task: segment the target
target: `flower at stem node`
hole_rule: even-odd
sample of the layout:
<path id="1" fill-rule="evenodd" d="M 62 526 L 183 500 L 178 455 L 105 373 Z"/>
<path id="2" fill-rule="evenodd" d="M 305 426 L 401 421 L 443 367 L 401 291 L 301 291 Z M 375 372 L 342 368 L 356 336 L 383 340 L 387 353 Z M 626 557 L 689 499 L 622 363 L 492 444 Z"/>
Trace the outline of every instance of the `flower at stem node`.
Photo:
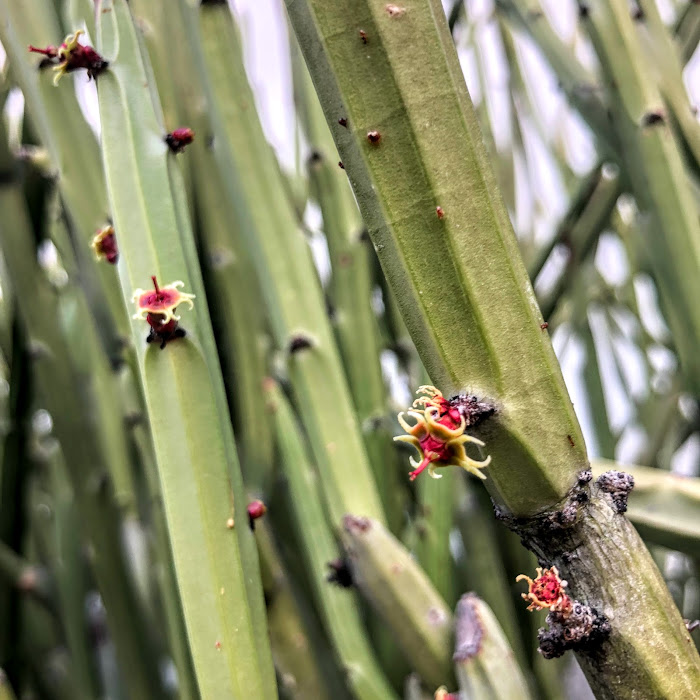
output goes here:
<path id="1" fill-rule="evenodd" d="M 184 149 L 184 148 L 192 143 L 194 139 L 194 132 L 191 128 L 183 127 L 174 130 L 166 135 L 165 142 L 173 153 L 181 153 Z"/>
<path id="2" fill-rule="evenodd" d="M 561 579 L 557 567 L 553 566 L 548 569 L 536 568 L 537 576 L 534 580 L 523 574 L 517 575 L 516 582 L 526 580 L 528 584 L 528 592 L 520 595 L 523 599 L 530 602 L 528 611 L 546 609 L 557 612 L 563 612 L 571 608 L 571 600 L 564 590 L 567 586 L 567 581 Z"/>
<path id="3" fill-rule="evenodd" d="M 247 505 L 247 511 L 250 529 L 253 531 L 255 530 L 255 520 L 256 520 L 264 516 L 267 511 L 267 508 L 263 502 L 259 500 L 254 500 Z"/>
<path id="4" fill-rule="evenodd" d="M 52 65 L 56 73 L 54 77 L 54 85 L 57 85 L 63 75 L 79 69 L 86 69 L 89 78 L 96 77 L 108 67 L 108 62 L 97 53 L 93 47 L 79 43 L 79 37 L 85 33 L 80 29 L 74 33 L 67 36 L 59 48 L 50 45 L 45 48 L 38 48 L 31 45 L 28 47 L 30 52 L 38 53 L 46 57 L 40 67 Z"/>
<path id="5" fill-rule="evenodd" d="M 593 651 L 612 633 L 612 625 L 605 615 L 599 612 L 594 608 L 569 597 L 564 590 L 568 584 L 560 578 L 557 568 L 553 566 L 548 569 L 537 568 L 537 577 L 533 580 L 522 574 L 517 577 L 516 581 L 524 580 L 528 581 L 528 592 L 521 596 L 530 603 L 528 610 L 549 610 L 546 619 L 547 626 L 538 630 L 539 652 L 547 659 L 561 657 L 568 649 Z"/>
<path id="6" fill-rule="evenodd" d="M 119 255 L 113 226 L 109 225 L 100 230 L 94 237 L 92 241 L 92 246 L 97 260 L 104 260 L 113 265 L 117 263 Z"/>
<path id="7" fill-rule="evenodd" d="M 468 420 L 461 408 L 462 398 L 457 396 L 454 401 L 446 400 L 439 390 L 432 386 L 420 386 L 417 392 L 424 395 L 415 400 L 411 410 L 399 413 L 398 422 L 408 435 L 395 436 L 394 440 L 408 443 L 415 447 L 420 458 L 419 462 L 411 458 L 410 462 L 414 469 L 409 475 L 411 482 L 427 467 L 431 478 L 442 478 L 434 472 L 437 467 L 459 466 L 483 480 L 487 477 L 480 471 L 488 466 L 491 460 L 490 456 L 483 460 L 475 460 L 467 455 L 465 445 L 471 443 L 484 448 L 484 442 L 464 433 Z M 412 426 L 405 420 L 404 415 L 408 415 L 416 421 Z"/>
<path id="8" fill-rule="evenodd" d="M 179 316 L 174 315 L 178 305 L 184 302 L 193 308 L 194 295 L 178 290 L 185 284 L 181 281 L 176 281 L 163 287 L 158 286 L 156 277 L 152 276 L 154 290 L 145 291 L 141 289 L 134 290 L 133 300 L 137 307 L 137 311 L 133 318 L 147 321 L 150 326 L 150 332 L 146 342 L 161 341 L 160 349 L 163 349 L 169 340 L 185 337 L 185 331 L 178 327 Z"/>

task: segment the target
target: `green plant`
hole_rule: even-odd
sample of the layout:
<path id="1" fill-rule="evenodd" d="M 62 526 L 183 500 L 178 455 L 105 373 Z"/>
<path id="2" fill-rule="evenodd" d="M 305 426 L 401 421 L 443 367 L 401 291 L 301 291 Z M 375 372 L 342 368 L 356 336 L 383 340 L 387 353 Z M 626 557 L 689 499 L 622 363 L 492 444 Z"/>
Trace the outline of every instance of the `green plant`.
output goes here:
<path id="1" fill-rule="evenodd" d="M 584 66 L 537 2 L 496 1 L 494 14 L 479 15 L 460 1 L 445 15 L 440 1 L 287 0 L 293 109 L 297 168 L 290 173 L 269 144 L 243 57 L 249 33 L 224 0 L 0 0 L 0 39 L 8 58 L 0 80 L 0 698 L 437 698 L 568 697 L 573 653 L 599 698 L 689 698 L 700 683 L 700 661 L 691 636 L 698 606 L 697 478 L 670 474 L 697 432 L 698 126 L 681 76 L 700 34 L 696 4 L 675 2 L 675 24 L 666 26 L 652 1 L 640 0 L 636 21 L 623 1 L 582 3 L 574 39 L 597 53 L 599 65 Z M 597 149 L 585 174 L 573 166 L 563 129 L 552 129 L 531 85 L 541 78 L 523 56 L 524 29 L 556 75 L 570 110 L 584 118 Z M 612 396 L 617 385 L 647 438 L 640 468 L 594 460 L 591 475 L 588 452 L 612 458 L 624 446 Z M 565 358 L 570 346 L 584 349 L 585 399 L 594 419 L 581 428 L 549 335 Z M 598 263 L 612 239 L 625 253 L 630 274 L 615 281 Z M 505 123 L 490 86 L 495 54 L 508 74 Z M 568 199 L 556 208 L 537 184 L 545 159 Z M 475 55 L 475 105 L 467 91 L 457 50 Z M 313 262 L 308 239 L 328 247 L 327 274 Z M 658 292 L 665 327 L 641 292 Z M 96 139 L 86 105 L 99 110 L 99 135 Z"/>

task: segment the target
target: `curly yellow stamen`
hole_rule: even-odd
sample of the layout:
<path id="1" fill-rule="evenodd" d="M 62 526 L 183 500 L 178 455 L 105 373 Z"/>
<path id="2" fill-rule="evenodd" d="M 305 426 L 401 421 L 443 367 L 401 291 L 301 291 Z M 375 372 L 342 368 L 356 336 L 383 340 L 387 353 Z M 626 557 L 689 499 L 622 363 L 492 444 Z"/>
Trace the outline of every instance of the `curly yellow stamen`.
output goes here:
<path id="1" fill-rule="evenodd" d="M 53 68 L 55 72 L 53 83 L 56 86 L 63 75 L 68 72 L 69 60 L 71 52 L 75 50 L 79 45 L 79 37 L 85 33 L 83 29 L 77 29 L 74 34 L 69 34 L 65 39 L 62 45 L 59 47 L 57 55 L 60 63 Z"/>
<path id="2" fill-rule="evenodd" d="M 447 401 L 439 390 L 429 385 L 419 386 L 418 393 L 426 394 L 414 400 L 412 410 L 398 414 L 398 422 L 408 435 L 394 437 L 396 441 L 405 442 L 415 447 L 418 453 L 418 460 L 411 456 L 408 461 L 414 469 L 410 475 L 411 481 L 426 468 L 432 478 L 442 478 L 434 469 L 450 466 L 458 466 L 481 479 L 487 478 L 481 471 L 491 463 L 490 455 L 481 461 L 467 456 L 465 446 L 468 442 L 484 448 L 484 442 L 464 433 L 467 422 L 465 416 Z M 404 417 L 410 416 L 416 421 L 412 426 Z"/>

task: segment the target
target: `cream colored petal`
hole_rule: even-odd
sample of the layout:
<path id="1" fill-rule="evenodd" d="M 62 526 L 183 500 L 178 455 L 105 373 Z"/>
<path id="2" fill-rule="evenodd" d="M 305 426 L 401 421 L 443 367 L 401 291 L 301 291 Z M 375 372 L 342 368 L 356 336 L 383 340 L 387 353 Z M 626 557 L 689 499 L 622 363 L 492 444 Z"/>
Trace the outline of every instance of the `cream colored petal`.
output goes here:
<path id="1" fill-rule="evenodd" d="M 420 461 L 416 461 L 413 457 L 413 456 L 409 457 L 409 465 L 415 469 L 419 467 L 422 464 L 423 460 L 422 452 L 420 452 L 419 455 L 421 457 Z"/>
<path id="2" fill-rule="evenodd" d="M 435 473 L 435 467 L 433 463 L 431 463 L 428 468 L 429 475 L 434 479 L 439 479 L 443 478 L 443 475 Z"/>
<path id="3" fill-rule="evenodd" d="M 194 307 L 193 299 L 195 298 L 195 295 L 180 292 L 181 299 L 180 303 L 184 302 L 185 303 L 189 304 L 189 309 L 193 309 Z"/>
<path id="4" fill-rule="evenodd" d="M 410 444 L 418 448 L 420 447 L 420 441 L 415 436 L 408 434 L 410 435 L 400 435 L 393 438 L 394 441 L 403 442 Z"/>
<path id="5" fill-rule="evenodd" d="M 467 434 L 463 434 L 456 438 L 455 438 L 454 442 L 459 444 L 472 443 L 477 445 L 481 447 L 485 447 L 485 443 L 477 438 L 474 437 Z"/>
<path id="6" fill-rule="evenodd" d="M 404 429 L 407 433 L 411 433 L 415 426 L 411 426 L 404 418 L 405 412 L 400 412 L 397 417 L 398 422 L 402 429 Z"/>

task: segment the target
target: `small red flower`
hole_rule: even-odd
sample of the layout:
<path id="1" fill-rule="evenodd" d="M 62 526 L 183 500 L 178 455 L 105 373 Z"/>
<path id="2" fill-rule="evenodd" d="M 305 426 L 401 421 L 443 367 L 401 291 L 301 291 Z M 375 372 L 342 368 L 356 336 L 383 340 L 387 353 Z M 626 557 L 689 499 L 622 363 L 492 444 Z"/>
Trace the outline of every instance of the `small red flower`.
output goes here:
<path id="1" fill-rule="evenodd" d="M 181 281 L 176 281 L 164 287 L 159 286 L 155 276 L 152 276 L 154 290 L 145 291 L 141 289 L 134 290 L 133 300 L 137 306 L 137 311 L 133 318 L 138 319 L 145 319 L 151 327 L 147 342 L 161 341 L 161 350 L 171 340 L 184 337 L 186 332 L 178 326 L 179 316 L 174 315 L 178 305 L 184 302 L 193 308 L 194 295 L 178 291 L 185 284 Z"/>
<path id="2" fill-rule="evenodd" d="M 98 260 L 106 259 L 109 264 L 117 264 L 119 254 L 117 246 L 114 228 L 110 225 L 99 231 L 92 240 L 92 247 Z"/>
<path id="3" fill-rule="evenodd" d="M 96 77 L 108 67 L 108 62 L 101 57 L 91 46 L 80 44 L 79 37 L 85 33 L 81 28 L 73 34 L 67 36 L 59 48 L 51 45 L 43 49 L 29 45 L 29 51 L 44 55 L 49 64 L 53 65 L 56 72 L 54 79 L 56 85 L 64 74 L 80 69 L 86 69 L 89 78 Z"/>
<path id="4" fill-rule="evenodd" d="M 193 142 L 194 138 L 194 133 L 192 129 L 187 127 L 181 127 L 167 134 L 165 141 L 173 153 L 179 153 L 183 151 L 185 147 Z"/>
<path id="5" fill-rule="evenodd" d="M 411 482 L 427 467 L 432 478 L 442 478 L 434 473 L 435 468 L 451 466 L 459 466 L 482 479 L 487 478 L 481 472 L 491 461 L 490 456 L 482 461 L 473 460 L 466 453 L 465 444 L 470 443 L 483 447 L 484 443 L 476 438 L 465 434 L 466 420 L 457 406 L 452 406 L 439 390 L 428 385 L 419 387 L 418 392 L 427 395 L 414 400 L 413 409 L 421 408 L 423 410 L 410 410 L 406 413 L 417 421 L 414 425 L 407 424 L 403 412 L 398 415 L 399 424 L 408 434 L 395 437 L 395 441 L 407 442 L 415 447 L 422 461 L 416 462 L 412 457 L 410 461 L 415 470 L 409 474 Z"/>
<path id="6" fill-rule="evenodd" d="M 247 512 L 249 520 L 249 525 L 252 531 L 255 529 L 255 520 L 256 520 L 264 516 L 267 511 L 265 504 L 259 500 L 254 500 L 247 505 Z"/>
<path id="7" fill-rule="evenodd" d="M 516 577 L 516 582 L 525 579 L 528 583 L 528 592 L 521 595 L 524 600 L 530 601 L 528 610 L 548 609 L 557 612 L 564 612 L 571 608 L 571 600 L 563 590 L 568 586 L 567 581 L 561 579 L 557 567 L 553 566 L 549 569 L 536 568 L 537 576 L 534 580 L 523 574 Z"/>

